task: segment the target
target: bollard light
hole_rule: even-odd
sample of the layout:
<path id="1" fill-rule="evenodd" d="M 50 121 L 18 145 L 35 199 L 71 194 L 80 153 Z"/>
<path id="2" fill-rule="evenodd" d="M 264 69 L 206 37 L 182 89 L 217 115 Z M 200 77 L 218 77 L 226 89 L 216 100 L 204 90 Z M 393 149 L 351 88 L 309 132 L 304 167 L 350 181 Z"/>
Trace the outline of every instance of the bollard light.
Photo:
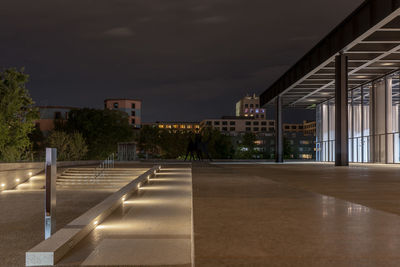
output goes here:
<path id="1" fill-rule="evenodd" d="M 31 172 L 29 172 L 29 176 L 32 176 L 33 173 Z"/>
<path id="2" fill-rule="evenodd" d="M 14 181 L 19 182 L 20 182 L 20 179 L 19 178 L 15 178 L 17 179 Z"/>

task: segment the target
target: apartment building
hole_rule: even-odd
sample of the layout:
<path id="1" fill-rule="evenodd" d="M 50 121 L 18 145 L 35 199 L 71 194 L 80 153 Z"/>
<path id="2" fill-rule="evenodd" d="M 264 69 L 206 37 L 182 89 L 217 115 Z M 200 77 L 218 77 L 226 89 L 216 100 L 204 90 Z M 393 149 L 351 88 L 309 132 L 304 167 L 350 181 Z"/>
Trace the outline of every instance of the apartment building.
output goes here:
<path id="1" fill-rule="evenodd" d="M 115 110 L 119 110 L 128 114 L 129 118 L 129 123 L 135 128 L 141 128 L 142 123 L 141 120 L 141 116 L 142 102 L 141 100 L 131 99 L 107 99 L 105 100 L 104 101 L 104 106 L 106 109 Z"/>

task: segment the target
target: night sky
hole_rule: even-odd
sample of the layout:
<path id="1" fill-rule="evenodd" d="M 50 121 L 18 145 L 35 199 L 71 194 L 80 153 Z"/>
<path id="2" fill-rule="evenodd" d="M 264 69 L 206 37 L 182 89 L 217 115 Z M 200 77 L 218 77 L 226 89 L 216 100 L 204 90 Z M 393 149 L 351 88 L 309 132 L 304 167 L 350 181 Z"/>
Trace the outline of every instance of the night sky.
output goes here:
<path id="1" fill-rule="evenodd" d="M 38 105 L 61 105 L 102 108 L 104 98 L 134 98 L 143 100 L 143 118 L 146 122 L 160 120 L 199 120 L 234 114 L 235 102 L 247 93 L 261 93 L 360 4 L 363 0 L 280 0 L 205 0 L 199 1 L 185 0 L 0 0 L 0 67 L 25 67 L 25 72 L 31 75 L 28 90 Z"/>

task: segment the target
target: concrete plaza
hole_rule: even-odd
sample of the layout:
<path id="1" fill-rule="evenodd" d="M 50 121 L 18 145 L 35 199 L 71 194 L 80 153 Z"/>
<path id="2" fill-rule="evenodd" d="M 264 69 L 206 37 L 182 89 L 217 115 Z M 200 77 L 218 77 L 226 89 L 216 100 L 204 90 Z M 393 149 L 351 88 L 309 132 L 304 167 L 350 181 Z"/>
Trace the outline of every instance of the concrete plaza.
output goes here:
<path id="1" fill-rule="evenodd" d="M 374 166 L 358 165 L 347 168 L 337 168 L 327 164 L 272 164 L 208 165 L 197 164 L 193 166 L 195 253 L 195 266 L 400 266 L 400 256 L 398 252 L 400 248 L 400 170 L 398 166 Z"/>
<path id="2" fill-rule="evenodd" d="M 349 167 L 335 167 L 329 164 L 306 163 L 302 164 L 241 163 L 226 162 L 222 163 L 192 163 L 193 203 L 194 258 L 195 266 L 400 266 L 400 193 L 400 168 L 396 165 L 353 165 Z M 180 200 L 180 193 L 190 190 L 187 186 L 164 175 L 149 184 L 161 189 L 156 183 L 164 183 L 166 189 L 172 185 L 185 186 L 178 190 L 155 190 L 142 191 L 138 196 L 126 201 L 125 213 L 120 209 L 91 234 L 58 264 L 67 266 L 81 264 L 102 265 L 95 260 L 102 258 L 101 248 L 114 247 L 115 244 L 101 244 L 103 239 L 114 235 L 114 241 L 123 246 L 137 247 L 135 239 L 140 236 L 142 244 L 152 247 L 157 239 L 162 241 L 158 246 L 169 246 L 182 247 L 182 254 L 169 259 L 171 267 L 181 265 L 179 259 L 188 259 L 187 240 L 191 235 L 187 222 L 178 220 L 175 228 L 173 218 L 188 213 L 189 203 Z M 0 231 L 0 266 L 24 266 L 24 253 L 43 239 L 43 191 L 37 190 L 10 191 L 0 194 L 2 216 Z M 57 226 L 60 228 L 108 196 L 112 191 L 99 190 L 74 191 L 59 191 Z M 119 217 L 126 223 L 136 225 L 133 233 L 126 234 L 122 228 L 113 233 L 112 226 L 119 223 Z M 189 165 L 169 165 L 169 168 L 186 170 Z M 129 263 L 121 256 L 120 263 L 134 265 L 134 261 Z M 149 224 L 139 224 L 143 219 L 149 219 Z M 162 249 L 155 249 L 154 254 L 161 255 Z M 164 203 L 162 197 L 174 197 Z M 168 240 L 167 235 L 175 237 L 175 241 Z M 97 258 L 93 256 L 94 251 L 100 252 Z M 158 205 L 144 205 L 152 203 L 153 198 Z M 179 207 L 174 214 L 173 206 Z M 155 256 L 156 265 L 160 265 Z"/>

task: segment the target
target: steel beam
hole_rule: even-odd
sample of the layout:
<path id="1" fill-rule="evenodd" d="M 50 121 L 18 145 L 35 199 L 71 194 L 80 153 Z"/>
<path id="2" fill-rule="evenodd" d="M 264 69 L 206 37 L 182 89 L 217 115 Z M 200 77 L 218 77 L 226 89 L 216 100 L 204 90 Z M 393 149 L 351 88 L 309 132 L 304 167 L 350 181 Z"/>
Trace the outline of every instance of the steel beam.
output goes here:
<path id="1" fill-rule="evenodd" d="M 349 51 L 376 31 L 381 29 L 388 23 L 400 15 L 400 0 L 369 0 L 366 1 L 313 48 L 291 68 L 279 79 L 266 90 L 260 97 L 261 105 L 264 105 L 273 100 L 276 96 L 281 95 L 295 87 L 332 62 L 339 53 Z M 370 61 L 367 58 L 365 62 Z"/>
<path id="2" fill-rule="evenodd" d="M 281 96 L 277 96 L 276 99 L 276 107 L 275 114 L 276 118 L 275 137 L 275 159 L 277 163 L 282 163 L 283 161 L 283 152 L 284 154 L 283 147 L 283 135 L 282 114 L 282 101 Z"/>
<path id="3" fill-rule="evenodd" d="M 335 58 L 335 69 L 336 67 L 335 76 L 336 74 L 335 83 L 335 166 L 349 166 L 348 153 L 348 57 L 344 55 L 340 55 Z"/>

